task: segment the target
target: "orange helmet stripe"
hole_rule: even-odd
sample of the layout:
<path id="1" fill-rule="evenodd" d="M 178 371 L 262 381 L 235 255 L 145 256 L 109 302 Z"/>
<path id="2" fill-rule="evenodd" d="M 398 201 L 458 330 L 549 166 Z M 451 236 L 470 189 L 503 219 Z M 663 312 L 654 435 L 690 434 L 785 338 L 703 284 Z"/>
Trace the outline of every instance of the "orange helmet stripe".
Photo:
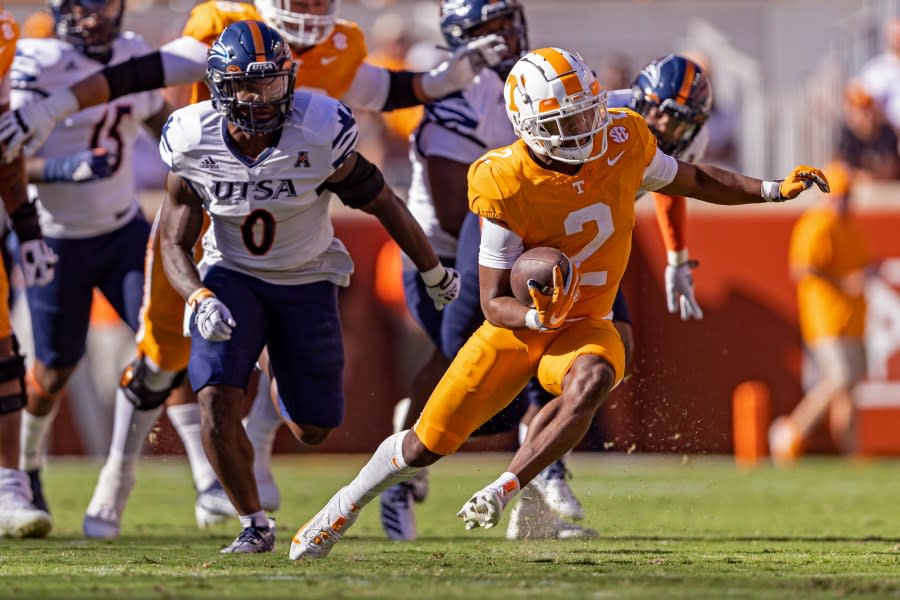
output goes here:
<path id="1" fill-rule="evenodd" d="M 257 22 L 253 21 L 246 21 L 251 34 L 257 61 L 261 62 L 265 61 L 265 47 L 261 31 Z"/>
<path id="2" fill-rule="evenodd" d="M 563 54 L 552 48 L 543 48 L 533 51 L 537 54 L 547 60 L 556 72 L 561 81 L 568 96 L 580 93 L 584 91 L 577 74 L 573 72 L 572 66 Z"/>
<path id="3" fill-rule="evenodd" d="M 694 63 L 690 61 L 686 61 L 686 68 L 676 99 L 678 103 L 683 105 L 687 103 L 690 92 L 694 79 L 696 69 Z"/>

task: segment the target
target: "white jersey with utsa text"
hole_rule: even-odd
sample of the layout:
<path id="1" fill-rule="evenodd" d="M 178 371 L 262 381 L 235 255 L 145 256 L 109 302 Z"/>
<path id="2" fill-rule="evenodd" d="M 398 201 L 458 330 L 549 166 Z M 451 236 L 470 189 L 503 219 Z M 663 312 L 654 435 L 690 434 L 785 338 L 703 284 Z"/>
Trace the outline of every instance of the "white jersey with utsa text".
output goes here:
<path id="1" fill-rule="evenodd" d="M 422 121 L 410 139 L 410 160 L 412 164 L 412 177 L 408 195 L 409 209 L 429 238 L 437 254 L 447 258 L 456 256 L 457 238 L 441 228 L 435 212 L 431 188 L 425 165 L 426 157 L 440 157 L 469 165 L 490 149 L 505 146 L 515 141 L 516 137 L 505 110 L 503 95 L 503 83 L 494 71 L 486 68 L 467 89 L 426 105 Z"/>
<path id="2" fill-rule="evenodd" d="M 348 284 L 354 265 L 343 244 L 335 236 L 329 213 L 330 194 L 320 187 L 356 148 L 358 141 L 356 122 L 349 108 L 327 96 L 302 91 L 295 93 L 293 110 L 283 127 L 277 143 L 254 160 L 250 160 L 237 150 L 226 131 L 226 120 L 206 101 L 189 106 L 172 113 L 160 143 L 161 156 L 174 173 L 187 180 L 211 217 L 211 225 L 203 238 L 204 266 L 216 265 L 256 277 L 269 283 L 291 285 L 325 280 L 343 286 Z"/>
<path id="3" fill-rule="evenodd" d="M 76 113 L 55 127 L 36 156 L 46 158 L 63 157 L 102 146 L 115 156 L 114 175 L 106 179 L 81 183 L 40 183 L 31 188 L 39 197 L 40 222 L 45 235 L 60 238 L 86 238 L 114 231 L 132 220 L 139 210 L 135 192 L 132 165 L 133 151 L 139 128 L 144 120 L 161 110 L 163 103 L 162 95 L 156 91 L 123 96 L 110 103 L 89 108 Z M 80 53 L 69 43 L 55 39 L 23 39 L 18 42 L 17 53 L 12 69 L 13 89 L 11 104 L 13 109 L 75 83 L 89 75 L 102 69 L 104 65 Z M 116 64 L 153 51 L 146 42 L 136 34 L 125 32 L 114 41 L 110 64 Z"/>

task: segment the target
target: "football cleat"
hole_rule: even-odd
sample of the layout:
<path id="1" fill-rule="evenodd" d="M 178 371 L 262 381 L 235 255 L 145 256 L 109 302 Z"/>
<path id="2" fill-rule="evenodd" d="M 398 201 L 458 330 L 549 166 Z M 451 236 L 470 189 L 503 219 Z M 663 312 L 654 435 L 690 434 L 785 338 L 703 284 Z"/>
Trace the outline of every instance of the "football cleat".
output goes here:
<path id="1" fill-rule="evenodd" d="M 135 484 L 135 474 L 133 469 L 115 470 L 108 463 L 101 471 L 91 500 L 83 518 L 83 535 L 88 538 L 97 539 L 110 539 L 117 538 L 120 533 L 120 524 L 128 498 Z"/>
<path id="2" fill-rule="evenodd" d="M 4 537 L 25 538 L 41 538 L 47 536 L 52 527 L 52 517 L 45 511 L 37 508 L 32 504 L 30 488 L 28 478 L 23 472 L 11 469 L 0 469 L 0 536 Z"/>
<path id="3" fill-rule="evenodd" d="M 49 514 L 50 513 L 48 505 L 42 491 L 42 484 L 40 474 L 40 469 L 35 469 L 26 473 L 29 479 L 31 490 L 32 505 L 36 508 Z"/>
<path id="4" fill-rule="evenodd" d="M 408 482 L 402 482 L 387 489 L 380 495 L 380 516 L 382 526 L 388 538 L 394 541 L 406 541 L 415 540 L 417 536 L 416 522 L 413 507 L 414 499 L 412 485 Z"/>
<path id="5" fill-rule="evenodd" d="M 236 509 L 234 508 L 223 487 L 218 481 L 216 481 L 202 492 L 198 494 L 195 504 L 195 517 L 199 528 L 205 528 L 238 516 Z"/>
<path id="6" fill-rule="evenodd" d="M 539 539 L 587 539 L 597 537 L 599 532 L 561 519 L 556 513 L 549 508 L 532 484 L 523 489 L 518 501 L 511 514 L 506 533 L 507 539 L 514 540 Z"/>
<path id="7" fill-rule="evenodd" d="M 244 528 L 237 538 L 228 546 L 220 551 L 222 553 L 257 553 L 272 552 L 275 546 L 276 532 L 276 525 L 274 519 L 268 519 L 268 526 L 252 526 Z"/>
<path id="8" fill-rule="evenodd" d="M 787 465 L 797 460 L 803 451 L 803 438 L 790 417 L 782 416 L 774 419 L 769 429 L 768 436 L 769 447 L 772 460 L 776 465 Z"/>
<path id="9" fill-rule="evenodd" d="M 579 520 L 584 519 L 584 509 L 572 490 L 567 481 L 572 475 L 561 458 L 542 470 L 532 483 L 547 505 L 558 514 L 564 518 Z"/>
<path id="10" fill-rule="evenodd" d="M 503 507 L 500 491 L 490 487 L 486 487 L 477 493 L 466 502 L 456 516 L 464 520 L 466 531 L 478 527 L 491 528 L 497 525 L 502 515 Z"/>
<path id="11" fill-rule="evenodd" d="M 353 505 L 349 515 L 343 514 L 339 508 L 339 491 L 312 519 L 299 529 L 293 538 L 289 554 L 290 560 L 309 559 L 322 559 L 328 556 L 333 547 L 345 534 L 347 529 L 354 524 L 359 514 L 359 507 Z"/>

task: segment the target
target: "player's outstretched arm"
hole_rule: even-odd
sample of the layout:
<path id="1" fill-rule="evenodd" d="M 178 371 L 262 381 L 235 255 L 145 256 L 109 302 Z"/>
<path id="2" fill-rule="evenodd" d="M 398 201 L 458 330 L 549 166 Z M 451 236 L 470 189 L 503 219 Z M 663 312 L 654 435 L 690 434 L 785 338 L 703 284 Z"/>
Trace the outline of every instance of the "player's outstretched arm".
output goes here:
<path id="1" fill-rule="evenodd" d="M 441 264 L 428 239 L 421 227 L 384 179 L 379 169 L 360 154 L 354 151 L 323 185 L 328 190 L 336 194 L 344 204 L 364 211 L 375 216 L 419 270 L 430 296 L 439 310 L 458 296 L 460 287 L 459 275 L 455 270 L 446 268 Z"/>
<path id="2" fill-rule="evenodd" d="M 681 320 L 702 319 L 703 313 L 695 297 L 692 270 L 699 265 L 698 261 L 690 259 L 686 243 L 686 202 L 684 196 L 672 196 L 664 194 L 653 193 L 658 225 L 666 248 L 667 262 L 664 278 L 668 311 L 672 314 L 680 313 Z"/>
<path id="3" fill-rule="evenodd" d="M 798 166 L 783 180 L 760 180 L 729 171 L 707 164 L 698 165 L 677 161 L 677 171 L 672 182 L 656 191 L 667 194 L 688 196 L 714 204 L 731 205 L 771 202 L 779 202 L 797 197 L 801 193 L 815 184 L 824 192 L 829 192 L 828 182 L 821 170 L 807 166 Z"/>
<path id="4" fill-rule="evenodd" d="M 196 39 L 184 37 L 167 44 L 160 50 L 107 67 L 83 79 L 69 87 L 54 91 L 49 97 L 25 105 L 0 117 L 1 163 L 9 163 L 23 150 L 27 156 L 33 155 L 43 144 L 56 124 L 80 110 L 108 102 L 124 95 L 158 89 L 166 86 L 202 80 L 205 70 L 207 47 Z"/>

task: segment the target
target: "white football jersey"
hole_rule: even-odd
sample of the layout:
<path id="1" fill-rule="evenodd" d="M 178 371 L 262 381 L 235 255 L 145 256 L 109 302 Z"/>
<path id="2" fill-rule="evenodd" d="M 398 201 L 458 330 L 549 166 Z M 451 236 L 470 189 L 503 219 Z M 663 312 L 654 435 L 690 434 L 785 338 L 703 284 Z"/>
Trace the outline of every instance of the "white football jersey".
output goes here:
<path id="1" fill-rule="evenodd" d="M 412 173 L 407 202 L 410 210 L 429 238 L 437 254 L 442 257 L 455 257 L 457 242 L 456 237 L 441 229 L 435 211 L 430 184 L 425 166 L 425 158 L 433 156 L 441 157 L 468 165 L 482 156 L 486 151 L 513 143 L 517 139 L 506 113 L 503 96 L 503 83 L 495 72 L 485 68 L 469 88 L 425 106 L 425 113 L 419 127 L 410 138 L 410 160 L 412 164 Z"/>
<path id="2" fill-rule="evenodd" d="M 99 147 L 105 148 L 117 157 L 114 175 L 106 179 L 81 183 L 40 183 L 31 187 L 32 195 L 36 192 L 41 225 L 45 236 L 60 238 L 86 238 L 110 232 L 128 223 L 139 211 L 134 185 L 132 163 L 134 145 L 141 123 L 164 107 L 161 92 L 153 91 L 124 96 L 109 103 L 79 111 L 55 127 L 37 155 L 44 158 L 62 157 Z M 10 104 L 15 108 L 75 83 L 106 66 L 78 52 L 70 43 L 55 39 L 20 39 L 17 46 L 17 54 L 12 67 L 13 90 Z M 138 34 L 124 32 L 113 42 L 110 66 L 153 51 Z"/>
<path id="3" fill-rule="evenodd" d="M 160 145 L 161 156 L 174 173 L 187 180 L 211 217 L 211 224 L 203 239 L 203 268 L 218 265 L 276 284 L 291 285 L 326 280 L 342 286 L 348 285 L 353 263 L 342 242 L 335 237 L 329 213 L 330 193 L 320 187 L 356 148 L 358 141 L 357 124 L 350 110 L 338 101 L 321 95 L 298 90 L 295 94 L 293 111 L 288 117 L 277 143 L 254 160 L 250 160 L 237 150 L 226 133 L 226 121 L 207 100 L 173 112 L 167 124 Z"/>

